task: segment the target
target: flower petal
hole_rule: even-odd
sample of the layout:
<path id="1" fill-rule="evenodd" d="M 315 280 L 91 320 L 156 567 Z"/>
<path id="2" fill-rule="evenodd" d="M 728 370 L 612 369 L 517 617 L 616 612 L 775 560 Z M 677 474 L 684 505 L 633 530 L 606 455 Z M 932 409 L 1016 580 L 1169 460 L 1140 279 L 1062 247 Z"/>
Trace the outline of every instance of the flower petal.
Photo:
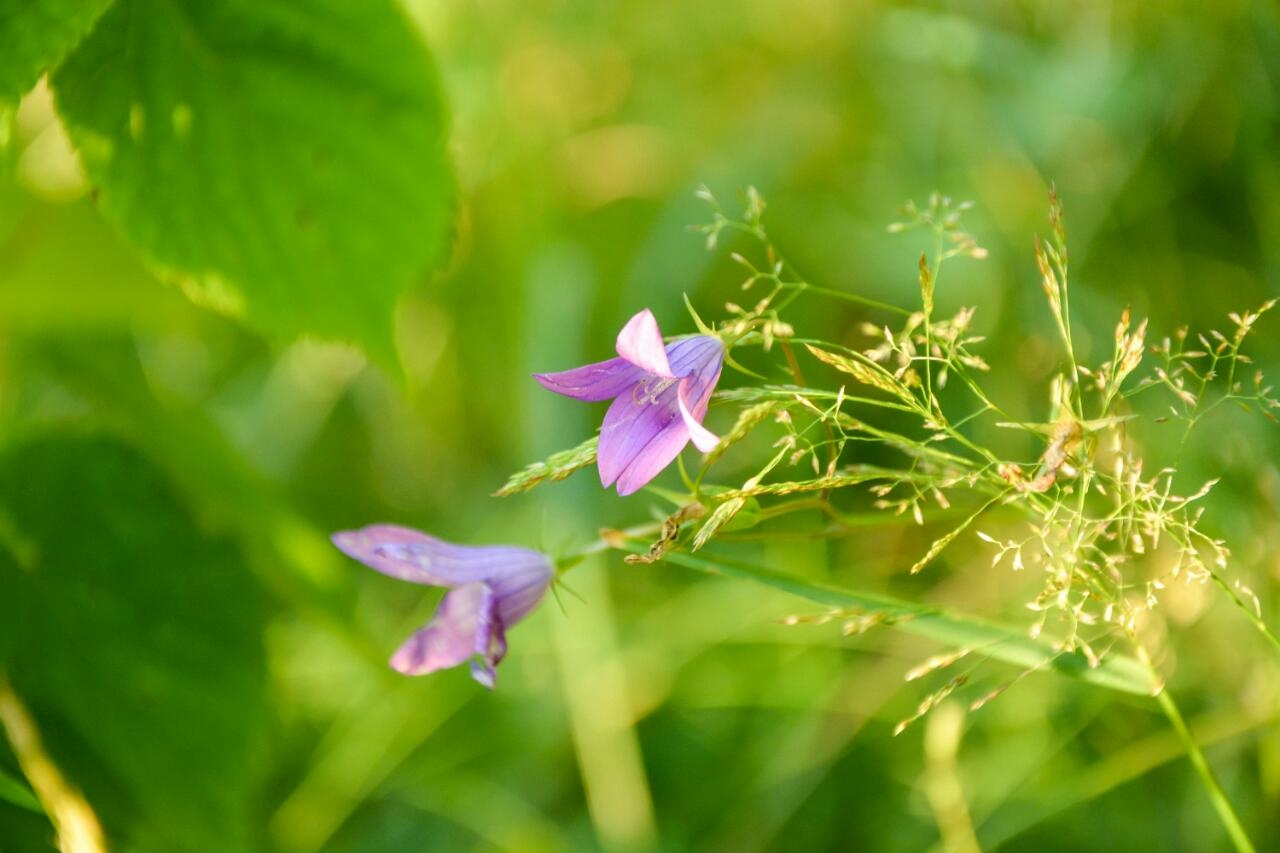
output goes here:
<path id="1" fill-rule="evenodd" d="M 598 466 L 602 482 L 606 487 L 616 482 L 619 495 L 631 494 L 649 482 L 675 459 L 692 436 L 680 409 L 680 389 L 684 386 L 689 414 L 696 424 L 704 417 L 722 365 L 723 347 L 718 339 L 707 335 L 675 341 L 667 350 L 671 367 L 685 379 L 678 381 L 653 377 L 637 385 L 630 395 L 619 396 L 607 412 L 601 429 L 598 456 Z"/>
<path id="2" fill-rule="evenodd" d="M 700 389 L 705 385 L 713 388 L 721 372 L 724 354 L 723 343 L 715 336 L 698 335 L 678 340 L 668 346 L 667 352 L 675 376 L 684 377 L 697 377 Z"/>
<path id="3" fill-rule="evenodd" d="M 625 496 L 636 492 L 663 471 L 680 453 L 689 441 L 690 435 L 682 420 L 677 417 L 672 421 L 670 426 L 658 433 L 654 438 L 638 451 L 617 480 L 617 491 L 620 496 Z"/>
<path id="4" fill-rule="evenodd" d="M 622 358 L 654 375 L 667 378 L 673 378 L 666 350 L 657 321 L 649 309 L 644 309 L 631 318 L 618 335 L 615 348 Z"/>
<path id="5" fill-rule="evenodd" d="M 487 584 L 478 582 L 459 586 L 446 594 L 431 622 L 410 637 L 393 656 L 389 664 L 404 675 L 424 675 L 440 669 L 456 666 L 477 654 L 484 658 L 489 674 L 505 651 L 504 629 L 495 611 L 496 595 Z"/>
<path id="6" fill-rule="evenodd" d="M 500 598 L 540 583 L 545 586 L 554 574 L 548 557 L 536 551 L 510 546 L 490 546 L 478 547 L 455 545 L 409 528 L 383 524 L 369 526 L 359 530 L 337 532 L 331 540 L 344 553 L 386 575 L 409 582 L 444 587 L 455 587 L 480 581 L 488 582 Z"/>
<path id="7" fill-rule="evenodd" d="M 686 401 L 686 394 L 692 389 L 694 384 L 692 379 L 685 379 L 680 384 L 677 400 L 680 414 L 694 444 L 702 453 L 707 453 L 714 449 L 720 442 L 720 438 L 703 426 L 692 414 Z"/>
<path id="8" fill-rule="evenodd" d="M 651 480 L 674 460 L 691 437 L 679 413 L 677 401 L 677 382 L 663 379 L 660 384 L 648 386 L 636 395 L 618 398 L 607 412 L 601 429 L 598 462 L 602 483 L 607 487 L 616 481 L 619 495 L 632 494 Z"/>
<path id="9" fill-rule="evenodd" d="M 497 596 L 496 611 L 504 627 L 509 628 L 515 625 L 531 612 L 543 598 L 555 576 L 555 572 L 549 561 L 545 560 L 535 571 L 532 566 L 528 570 L 497 576 L 489 581 Z"/>
<path id="10" fill-rule="evenodd" d="M 631 394 L 620 396 L 615 400 L 606 413 L 600 432 L 597 462 L 602 484 L 607 487 L 612 485 L 651 441 L 674 424 L 678 425 L 686 442 L 688 437 L 674 403 L 675 381 L 655 378 L 636 387 Z M 676 447 L 671 458 L 680 450 Z"/>
<path id="11" fill-rule="evenodd" d="M 544 387 L 556 393 L 583 401 L 594 402 L 614 398 L 625 392 L 648 375 L 645 370 L 620 357 L 560 372 L 534 374 L 534 378 Z"/>
<path id="12" fill-rule="evenodd" d="M 679 342 L 685 348 L 677 353 L 673 346 L 672 355 L 673 364 L 678 363 L 683 367 L 681 374 L 685 378 L 679 389 L 685 405 L 695 421 L 701 425 L 722 370 L 724 350 L 719 339 L 708 336 L 699 336 Z"/>
<path id="13" fill-rule="evenodd" d="M 477 636 L 477 645 L 478 657 L 472 658 L 470 665 L 472 678 L 486 688 L 492 690 L 496 688 L 496 666 L 505 656 L 508 647 L 505 636 L 505 626 L 496 615 L 487 637 Z M 480 644 L 483 640 L 487 640 L 487 646 L 481 651 Z"/>

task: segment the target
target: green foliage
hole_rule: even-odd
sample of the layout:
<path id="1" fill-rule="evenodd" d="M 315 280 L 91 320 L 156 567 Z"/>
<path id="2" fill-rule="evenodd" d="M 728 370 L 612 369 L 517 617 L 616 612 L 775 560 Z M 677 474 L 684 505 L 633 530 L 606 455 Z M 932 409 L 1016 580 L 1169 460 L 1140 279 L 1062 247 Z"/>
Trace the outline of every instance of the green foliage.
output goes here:
<path id="1" fill-rule="evenodd" d="M 185 0 L 120 0 L 53 77 L 58 107 L 98 192 L 103 211 L 159 270 L 199 302 L 245 318 L 262 330 L 285 337 L 308 333 L 357 341 L 386 362 L 394 362 L 392 314 L 399 295 L 440 257 L 454 193 L 445 155 L 445 125 L 438 87 L 425 49 L 390 0 L 268 3 Z"/>
<path id="2" fill-rule="evenodd" d="M 266 617 L 265 598 L 234 546 L 199 529 L 171 487 L 138 453 L 108 438 L 52 435 L 11 447 L 0 461 L 0 507 L 20 561 L 0 564 L 0 581 L 18 603 L 17 641 L 3 663 L 15 691 L 40 719 L 43 739 L 62 771 L 82 787 L 109 831 L 139 850 L 237 849 L 245 843 L 245 823 L 259 771 L 265 720 L 262 634 Z"/>
<path id="3" fill-rule="evenodd" d="M 69 51 L 80 41 L 110 4 L 111 0 L 0 0 L 0 104 L 13 103 L 35 84 L 40 76 L 56 66 Z"/>
<path id="4" fill-rule="evenodd" d="M 4 801 L 29 811 L 40 813 L 41 809 L 39 802 L 27 786 L 0 768 L 0 801 Z"/>
<path id="5" fill-rule="evenodd" d="M 56 198 L 28 166 L 77 167 L 44 86 L 0 120 L 0 321 L 0 454 L 25 480 L 8 483 L 0 539 L 26 566 L 41 552 L 25 527 L 52 530 L 78 500 L 40 436 L 120 434 L 133 449 L 98 515 L 189 519 L 184 554 L 165 547 L 163 567 L 226 561 L 235 579 L 200 598 L 236 665 L 260 674 L 250 697 L 222 672 L 189 690 L 230 724 L 260 731 L 264 704 L 274 723 L 250 759 L 260 785 L 220 776 L 251 803 L 240 838 L 197 816 L 190 834 L 149 844 L 162 849 L 317 851 L 666 849 L 941 851 L 934 711 L 894 737 L 894 728 L 939 694 L 949 714 L 1014 678 L 1015 666 L 874 619 L 874 613 L 663 561 L 635 567 L 608 549 L 582 559 L 542 608 L 513 632 L 499 691 L 483 693 L 461 671 L 406 681 L 386 668 L 387 653 L 434 612 L 439 596 L 397 584 L 341 558 L 326 533 L 378 520 L 407 524 L 459 541 L 524 543 L 561 557 L 607 530 L 653 515 L 638 545 L 655 541 L 668 514 L 688 505 L 697 455 L 625 501 L 599 491 L 591 469 L 504 503 L 486 496 L 512 471 L 594 434 L 605 406 L 565 405 L 528 376 L 608 357 L 620 322 L 648 305 L 670 333 L 691 332 L 682 297 L 705 319 L 743 321 L 772 289 L 794 302 L 733 352 L 767 387 L 728 366 L 707 425 L 725 438 L 697 495 L 706 512 L 674 530 L 670 554 L 786 571 L 787 580 L 1024 628 L 1045 576 L 1032 515 L 970 494 L 947 509 L 913 487 L 972 456 L 951 440 L 926 442 L 918 409 L 812 356 L 795 334 L 848 361 L 872 360 L 919 395 L 926 378 L 951 427 L 1022 472 L 1021 506 L 1051 508 L 1095 445 L 1111 472 L 1117 434 L 1149 461 L 1139 485 L 1176 459 L 1175 496 L 1218 482 L 1186 511 L 1232 549 L 1225 569 L 1200 545 L 1212 582 L 1167 584 L 1135 627 L 1186 714 L 1186 726 L 1261 849 L 1280 836 L 1280 670 L 1262 624 L 1280 625 L 1275 559 L 1280 431 L 1238 409 L 1269 410 L 1280 360 L 1276 310 L 1259 318 L 1231 384 L 1235 327 L 1226 314 L 1277 296 L 1280 178 L 1280 12 L 1273 3 L 1110 2 L 1082 9 L 1052 0 L 955 4 L 807 0 L 402 2 L 408 30 L 437 56 L 458 177 L 458 247 L 444 280 L 400 300 L 401 386 L 338 346 L 284 340 L 278 326 L 250 317 L 256 282 L 232 280 L 250 323 L 203 310 L 155 277 L 204 274 L 161 257 L 102 203 Z M 967 805 L 981 850 L 1218 850 L 1228 843 L 1180 737 L 1153 701 L 1039 669 L 963 720 L 951 744 L 953 805 Z M 161 705 L 112 689 L 147 731 L 127 730 L 158 776 L 144 813 L 134 754 L 80 738 L 61 705 L 32 696 L 27 707 L 60 769 L 107 824 L 112 852 L 144 846 L 168 805 L 209 799 L 202 771 L 158 764 L 148 736 L 174 737 Z M 1030 248 L 1053 181 L 1070 211 L 1070 306 L 1084 412 L 1049 388 L 1070 366 Z M 319 55 L 310 38 L 254 52 L 258 29 L 238 31 L 236 66 L 302 77 L 355 50 L 346 70 L 381 61 L 350 26 Z M 0 570 L 0 660 L 47 694 L 26 614 L 32 575 Z M 143 37 L 185 10 L 191 20 L 310 19 L 330 3 L 191 1 L 126 6 L 148 14 Z M 64 529 L 135 598 L 138 579 L 159 582 L 153 536 L 119 535 Z M 988 258 L 919 270 L 920 253 L 970 252 L 941 196 L 905 213 L 901 236 L 884 233 L 898 203 L 937 188 L 976 202 L 964 217 Z M 685 229 L 707 215 L 693 191 L 703 181 L 723 195 L 754 181 L 768 198 L 767 237 L 798 270 L 758 251 L 764 199 L 754 194 L 745 233 L 734 203 L 700 236 Z M 247 148 L 227 164 L 253 214 L 317 177 L 295 163 L 246 183 Z M 0 801 L 0 850 L 47 853 L 56 845 L 49 817 Z M 180 625 L 121 663 L 123 686 L 169 669 L 190 632 Z M 248 653 L 235 644 L 263 626 L 238 624 L 253 574 L 273 592 L 265 643 Z M 167 173 L 149 186 L 177 222 L 212 222 L 218 198 L 173 198 Z M 341 232 L 401 246 L 408 214 L 374 234 L 364 208 L 349 208 Z M 88 626 L 114 626 L 120 597 L 104 594 L 75 611 Z M 1166 538 L 1120 572 L 1173 563 L 1179 546 Z M 130 498 L 132 478 L 170 481 L 162 502 Z M 194 730 L 178 755 L 199 754 L 198 737 L 228 754 L 224 729 Z M 939 353 L 924 375 L 921 306 L 926 285 L 933 304 L 927 338 Z M 0 768 L 28 791 L 23 773 L 0 733 Z M 103 706 L 97 739 L 123 729 L 122 711 Z M 882 498 L 868 491 L 915 465 L 914 478 Z M 1102 523 L 1114 511 L 1093 491 L 1082 518 Z M 187 50 L 160 82 L 198 74 Z M 1129 659 L 1124 646 L 1094 648 L 1102 663 Z M 256 106 L 286 115 L 307 94 Z M 1065 637 L 1053 612 L 1037 644 Z M 775 453 L 781 461 L 749 491 L 743 487 Z M 346 2 L 348 19 L 385 3 Z M 1002 412 L 973 402 L 971 379 Z M 250 233 L 251 248 L 289 235 Z M 1126 304 L 1133 322 L 1112 345 Z M 344 119 L 343 140 L 369 129 Z M 782 357 L 789 340 L 801 376 Z"/>
<path id="6" fill-rule="evenodd" d="M 1120 655 L 1108 657 L 1095 666 L 1078 650 L 1063 651 L 1046 642 L 1028 637 L 1022 629 L 998 625 L 970 616 L 886 596 L 858 592 L 788 574 L 780 571 L 718 556 L 697 557 L 690 554 L 667 553 L 665 560 L 704 572 L 763 583 L 837 610 L 821 618 L 845 622 L 847 632 L 861 631 L 876 624 L 890 626 L 931 639 L 963 652 L 961 656 L 1002 661 L 1029 670 L 1061 673 L 1100 686 L 1132 694 L 1151 695 L 1156 688 L 1152 672 L 1135 659 Z"/>
<path id="7" fill-rule="evenodd" d="M 921 311 L 909 312 L 901 331 L 866 323 L 862 330 L 879 343 L 863 351 L 845 347 L 848 357 L 806 342 L 810 355 L 864 385 L 895 398 L 893 402 L 834 391 L 805 388 L 799 365 L 788 349 L 787 367 L 801 385 L 757 389 L 787 401 L 781 450 L 737 491 L 718 494 L 721 502 L 749 494 L 779 496 L 820 491 L 818 499 L 771 506 L 773 515 L 820 509 L 839 520 L 830 492 L 874 481 L 875 507 L 909 513 L 921 525 L 929 503 L 950 510 L 951 494 L 984 499 L 982 507 L 936 540 L 908 571 L 919 573 L 982 517 L 998 507 L 1015 507 L 1029 519 L 1032 535 L 999 541 L 980 531 L 977 536 L 998 549 L 993 567 L 1010 555 L 1014 571 L 1029 563 L 1045 570 L 1044 588 L 1025 606 L 1040 615 L 1029 629 L 1037 639 L 1051 617 L 1063 631 L 1059 646 L 1069 652 L 1081 651 L 1093 666 L 1114 646 L 1142 648 L 1136 625 L 1160 604 L 1160 594 L 1170 585 L 1215 582 L 1245 614 L 1250 613 L 1248 588 L 1235 589 L 1218 573 L 1228 567 L 1228 545 L 1203 530 L 1201 503 L 1216 480 L 1185 494 L 1176 462 L 1156 468 L 1128 432 L 1138 413 L 1117 411 L 1118 403 L 1156 386 L 1173 392 L 1186 437 L 1202 415 L 1199 402 L 1213 389 L 1217 395 L 1204 412 L 1230 399 L 1268 412 L 1278 406 L 1259 370 L 1247 391 L 1237 377 L 1251 361 L 1241 348 L 1257 322 L 1276 302 L 1271 299 L 1258 311 L 1228 314 L 1236 332 L 1200 334 L 1203 351 L 1185 351 L 1186 329 L 1179 332 L 1177 353 L 1167 344 L 1155 349 L 1165 360 L 1148 378 L 1125 385 L 1145 357 L 1146 320 L 1134 328 L 1128 308 L 1114 329 L 1114 353 L 1097 369 L 1077 362 L 1071 313 L 1064 211 L 1055 190 L 1049 190 L 1050 243 L 1036 241 L 1035 256 L 1066 364 L 1050 384 L 1050 424 L 996 423 L 1001 427 L 1022 429 L 1047 445 L 1032 467 L 1011 462 L 1000 444 L 981 445 L 967 434 L 975 420 L 1001 411 L 974 376 L 990 367 L 969 349 L 985 340 L 969 332 L 975 309 L 963 308 L 950 320 L 933 318 L 935 287 L 945 262 L 959 256 L 981 259 L 988 255 L 961 226 L 962 206 L 935 193 L 924 211 L 907 203 L 908 222 L 890 225 L 891 233 L 922 225 L 933 233 L 934 249 L 919 256 Z M 780 315 L 800 294 L 829 292 L 798 279 L 769 238 L 762 222 L 763 200 L 751 190 L 742 217 L 733 220 L 705 190 L 714 218 L 702 231 L 736 228 L 758 240 L 771 272 L 763 277 L 742 254 L 733 258 L 752 272 L 743 288 L 772 282 L 771 290 L 749 311 L 732 307 L 720 333 L 736 345 L 759 344 L 767 351 L 779 327 L 794 335 Z M 903 452 L 908 464 L 894 470 L 859 464 L 837 467 L 843 452 L 855 439 Z M 763 482 L 790 451 L 792 464 L 809 457 L 815 478 Z M 966 389 L 968 412 L 958 416 L 956 400 L 942 401 L 942 391 L 953 374 Z M 917 422 L 908 428 L 871 425 L 886 408 L 911 414 Z M 1250 619 L 1278 649 L 1280 643 L 1255 611 Z M 707 542 L 715 526 L 707 523 L 694 539 L 694 551 Z M 1173 553 L 1171 563 L 1150 556 L 1162 548 Z M 795 427 L 792 412 L 809 423 Z"/>
<path id="8" fill-rule="evenodd" d="M 697 320 L 704 333 L 718 334 L 728 348 L 754 346 L 783 352 L 772 373 L 790 373 L 796 384 L 717 394 L 720 399 L 755 404 L 740 409 L 728 443 L 740 441 L 762 422 L 762 401 L 773 400 L 781 433 L 763 465 L 736 489 L 700 487 L 719 455 L 707 454 L 695 476 L 683 475 L 690 493 L 669 496 L 680 509 L 662 522 L 659 537 L 645 552 L 623 533 L 606 533 L 601 542 L 628 550 L 627 563 L 667 562 L 761 581 L 837 609 L 824 615 L 794 617 L 787 623 L 843 621 L 845 635 L 884 623 L 939 641 L 949 649 L 907 673 L 907 681 L 976 658 L 976 662 L 929 694 L 894 728 L 894 735 L 960 694 L 981 661 L 993 659 L 1022 666 L 1022 675 L 1048 668 L 1112 689 L 1152 696 L 1174 729 L 1228 837 L 1241 853 L 1254 851 L 1250 836 L 1155 666 L 1165 644 L 1140 630 L 1165 605 L 1169 586 L 1216 585 L 1277 650 L 1280 642 L 1262 617 L 1259 598 L 1238 579 L 1228 583 L 1230 549 L 1203 526 L 1204 503 L 1217 479 L 1185 494 L 1176 458 L 1152 477 L 1142 442 L 1129 434 L 1144 415 L 1120 404 L 1152 387 L 1172 392 L 1185 443 L 1201 416 L 1230 400 L 1269 415 L 1279 405 L 1259 370 L 1248 389 L 1236 378 L 1252 360 L 1241 347 L 1275 299 L 1255 311 L 1231 312 L 1234 334 L 1199 334 L 1202 350 L 1186 350 L 1187 330 L 1154 350 L 1165 362 L 1144 380 L 1125 384 L 1143 363 L 1147 326 L 1123 310 L 1109 359 L 1095 369 L 1078 361 L 1071 310 L 1064 212 L 1055 190 L 1048 193 L 1052 243 L 1036 242 L 1035 253 L 1050 313 L 1056 325 L 1066 367 L 1049 382 L 1049 423 L 995 423 L 1024 431 L 1047 445 L 1031 466 L 1010 461 L 1003 447 L 970 438 L 971 424 L 1001 410 L 973 375 L 990 367 L 969 349 L 985 340 L 969 332 L 975 309 L 963 308 L 951 319 L 934 318 L 936 286 L 945 261 L 960 255 L 983 259 L 987 254 L 959 224 L 963 209 L 935 193 L 925 212 L 908 203 L 909 223 L 889 226 L 895 232 L 919 225 L 931 230 L 935 248 L 918 259 L 921 311 L 907 311 L 902 330 L 866 323 L 862 330 L 880 343 L 864 351 L 842 346 L 848 357 L 803 339 L 810 356 L 893 400 L 809 387 L 790 343 L 796 332 L 782 314 L 803 294 L 840 295 L 801 280 L 767 235 L 761 194 L 749 189 L 742 217 L 734 220 L 705 188 L 698 194 L 712 205 L 714 221 L 700 228 L 712 250 L 726 228 L 755 237 L 766 262 L 760 267 L 737 252 L 732 260 L 749 271 L 744 291 L 765 282 L 768 292 L 749 310 L 730 303 L 717 331 Z M 1041 568 L 1042 588 L 1024 605 L 1038 615 L 1026 630 L 881 595 L 868 595 L 733 559 L 687 554 L 731 533 L 728 524 L 749 497 L 785 498 L 756 506 L 756 521 L 820 512 L 832 522 L 822 537 L 857 539 L 862 527 L 848 516 L 849 498 L 838 493 L 870 484 L 873 507 L 923 523 L 932 506 L 949 513 L 954 501 L 972 506 L 905 571 L 912 576 L 929 567 L 980 519 L 997 522 L 1002 510 L 1018 510 L 1032 534 L 1000 540 L 976 530 L 976 538 L 998 549 L 990 567 Z M 932 799 L 943 838 L 962 826 L 965 849 L 978 847 L 966 805 L 948 793 L 946 806 Z M 904 456 L 895 467 L 840 462 L 854 441 Z M 959 739 L 958 710 L 944 712 L 950 746 L 925 746 L 928 755 L 954 754 Z M 968 412 L 957 416 L 957 400 L 941 395 L 950 375 L 960 379 Z M 776 479 L 775 469 L 809 459 L 813 476 Z M 1008 682 L 968 702 L 977 711 L 1010 686 Z M 682 554 L 681 528 L 706 516 Z M 911 416 L 906 423 L 885 420 L 886 410 Z"/>

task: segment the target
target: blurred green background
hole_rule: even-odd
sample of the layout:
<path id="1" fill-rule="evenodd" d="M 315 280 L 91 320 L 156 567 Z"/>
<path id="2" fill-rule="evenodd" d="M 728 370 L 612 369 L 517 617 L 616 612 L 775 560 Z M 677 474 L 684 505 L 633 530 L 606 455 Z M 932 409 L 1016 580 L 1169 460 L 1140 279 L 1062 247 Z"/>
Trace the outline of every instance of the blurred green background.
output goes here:
<path id="1" fill-rule="evenodd" d="M 1272 2 L 841 2 L 837 0 L 405 2 L 441 71 L 458 189 L 453 252 L 444 271 L 421 278 L 399 306 L 396 331 L 401 378 L 337 343 L 269 339 L 159 283 L 96 208 L 42 87 L 24 100 L 12 123 L 0 196 L 0 535 L 14 555 L 0 585 L 0 651 L 56 762 L 101 817 L 114 850 L 941 850 L 929 791 L 947 779 L 945 719 L 890 733 L 934 685 L 904 682 L 902 673 L 938 649 L 883 629 L 846 640 L 836 625 L 784 627 L 779 618 L 817 609 L 764 588 L 601 556 L 572 571 L 564 593 L 514 630 L 495 694 L 480 690 L 462 670 L 403 680 L 384 661 L 435 608 L 435 594 L 386 579 L 338 555 L 327 533 L 378 521 L 404 523 L 462 543 L 510 542 L 566 554 L 603 527 L 648 520 L 658 501 L 602 492 L 592 471 L 505 501 L 486 497 L 517 467 L 589 436 L 601 412 L 543 392 L 528 375 L 607 357 L 621 322 L 648 305 L 669 334 L 690 331 L 681 294 L 710 318 L 739 293 L 740 271 L 686 228 L 709 218 L 693 192 L 704 183 L 730 204 L 751 183 L 768 198 L 770 235 L 811 282 L 909 306 L 918 296 L 914 265 L 924 238 L 885 233 L 899 203 L 937 190 L 976 202 L 966 222 L 991 255 L 950 265 L 939 289 L 940 312 L 976 304 L 994 398 L 1018 416 L 1043 421 L 1057 358 L 1031 251 L 1053 181 L 1065 202 L 1082 361 L 1105 358 L 1120 309 L 1151 317 L 1156 338 L 1183 324 L 1225 329 L 1225 315 L 1280 294 L 1280 16 Z M 1219 850 L 1227 841 L 1166 723 L 1150 703 L 1035 674 L 966 720 L 957 769 L 983 847 L 1011 850 Z M 1161 663 L 1254 839 L 1266 850 L 1280 834 L 1280 672 L 1246 622 L 1207 588 L 1167 608 L 1168 653 Z M 781 569 L 1023 621 L 1006 565 L 993 570 L 980 543 L 960 543 L 921 579 L 902 576 L 934 537 L 913 526 L 887 522 L 848 542 L 764 542 L 757 559 Z M 1277 624 L 1277 432 L 1263 422 L 1225 414 L 1180 461 L 1190 481 L 1222 475 L 1208 525 L 1233 543 L 1232 575 L 1251 585 Z M 790 318 L 805 335 L 855 343 L 866 312 L 809 299 Z M 52 850 L 53 830 L 42 813 L 0 799 L 0 850 Z M 1277 372 L 1276 321 L 1268 316 L 1251 346 L 1260 367 Z M 22 779 L 9 745 L 0 743 L 0 772 Z M 984 437 L 1034 459 L 1035 450 L 994 431 Z M 21 567 L 39 559 L 45 581 L 28 590 Z M 1155 432 L 1148 452 L 1169 462 L 1174 444 Z"/>

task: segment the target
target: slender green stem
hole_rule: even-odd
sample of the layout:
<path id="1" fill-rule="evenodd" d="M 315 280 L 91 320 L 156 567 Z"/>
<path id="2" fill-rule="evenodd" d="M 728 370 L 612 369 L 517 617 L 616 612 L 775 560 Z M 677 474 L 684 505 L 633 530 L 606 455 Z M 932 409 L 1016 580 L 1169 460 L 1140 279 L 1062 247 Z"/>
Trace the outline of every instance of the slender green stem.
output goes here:
<path id="1" fill-rule="evenodd" d="M 1280 639 L 1254 610 L 1215 570 L 1211 576 L 1216 585 L 1220 587 L 1255 627 L 1269 642 L 1276 651 L 1280 653 Z"/>
<path id="2" fill-rule="evenodd" d="M 927 408 L 931 412 L 936 407 L 931 366 L 933 350 L 931 318 L 933 306 L 933 293 L 936 289 L 943 260 L 943 231 L 935 225 L 934 229 L 935 249 L 934 254 L 935 260 L 928 273 L 930 277 L 929 295 L 923 296 L 924 365 L 925 375 L 923 393 Z M 923 255 L 921 261 L 923 271 L 924 260 Z"/>
<path id="3" fill-rule="evenodd" d="M 784 288 L 805 292 L 809 292 L 834 298 L 876 309 L 883 310 L 903 316 L 909 316 L 911 311 L 892 304 L 846 292 L 813 285 L 803 282 L 780 282 Z"/>
<path id="4" fill-rule="evenodd" d="M 1200 779 L 1228 836 L 1239 853 L 1256 853 L 1256 849 L 1249 838 L 1241 822 L 1167 688 L 1159 691 L 1156 700 L 1182 744 L 1189 760 Z"/>
<path id="5" fill-rule="evenodd" d="M 1270 644 L 1276 652 L 1280 652 L 1280 640 L 1255 609 L 1218 572 L 1210 569 L 1209 573 L 1212 580 Z M 1192 529 L 1187 537 L 1180 536 L 1173 531 L 1169 531 L 1174 540 L 1186 551 L 1195 550 L 1190 539 L 1199 532 Z M 1212 540 L 1199 533 L 1199 538 L 1212 545 Z"/>
<path id="6" fill-rule="evenodd" d="M 659 533 L 662 529 L 662 522 L 652 522 L 620 530 L 602 531 L 599 538 L 579 550 L 555 560 L 558 575 L 562 575 L 591 556 L 608 551 L 620 548 L 622 542 L 628 539 L 640 539 Z"/>

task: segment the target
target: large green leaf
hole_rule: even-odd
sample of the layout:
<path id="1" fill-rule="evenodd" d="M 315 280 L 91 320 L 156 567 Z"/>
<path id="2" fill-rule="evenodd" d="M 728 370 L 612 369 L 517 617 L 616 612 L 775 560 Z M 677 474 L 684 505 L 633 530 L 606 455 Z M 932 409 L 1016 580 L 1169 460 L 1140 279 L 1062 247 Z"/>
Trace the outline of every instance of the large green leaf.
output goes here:
<path id="1" fill-rule="evenodd" d="M 199 529 L 163 478 L 136 452 L 106 438 L 56 436 L 21 444 L 0 457 L 0 534 L 19 559 L 0 561 L 0 584 L 17 622 L 6 629 L 18 639 L 2 645 L 7 659 L 0 662 L 40 728 L 46 746 L 69 781 L 82 790 L 122 849 L 173 850 L 243 849 L 248 816 L 254 797 L 265 724 L 264 596 L 234 546 Z"/>
<path id="2" fill-rule="evenodd" d="M 444 124 L 438 82 L 426 49 L 392 0 L 120 0 L 53 77 L 57 106 L 99 192 L 101 209 L 157 267 L 199 302 L 244 317 L 264 331 L 285 336 L 307 333 L 359 341 L 376 356 L 392 356 L 392 314 L 399 294 L 439 258 L 452 208 L 452 180 L 446 161 Z"/>
<path id="3" fill-rule="evenodd" d="M 0 0 L 0 103 L 15 101 L 35 84 L 41 75 L 51 70 L 82 39 L 112 0 Z"/>
<path id="4" fill-rule="evenodd" d="M 1027 668 L 1057 672 L 1097 685 L 1124 692 L 1150 696 L 1157 691 L 1154 674 L 1136 659 L 1117 653 L 1106 655 L 1097 666 L 1091 666 L 1081 652 L 1060 652 L 1044 639 L 1032 639 L 1026 631 L 951 612 L 941 607 L 918 604 L 886 596 L 846 589 L 716 555 L 671 553 L 663 557 L 667 562 L 718 575 L 753 580 L 830 607 L 849 608 L 880 615 L 886 623 L 900 630 L 928 638 L 953 648 L 969 648 L 976 654 Z M 628 547 L 638 553 L 641 549 Z"/>

